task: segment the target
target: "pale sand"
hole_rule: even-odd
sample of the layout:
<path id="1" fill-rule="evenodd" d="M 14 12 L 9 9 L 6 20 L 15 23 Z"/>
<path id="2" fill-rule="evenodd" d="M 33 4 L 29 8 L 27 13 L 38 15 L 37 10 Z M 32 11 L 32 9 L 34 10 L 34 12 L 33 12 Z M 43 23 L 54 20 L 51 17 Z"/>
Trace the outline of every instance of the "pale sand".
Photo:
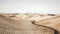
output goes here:
<path id="1" fill-rule="evenodd" d="M 42 34 L 43 33 L 43 34 L 54 34 L 54 32 L 51 29 L 45 28 L 45 27 L 37 26 L 37 25 L 33 25 L 33 24 L 31 24 L 32 21 L 35 21 L 36 24 L 38 24 L 38 25 L 44 25 L 44 26 L 47 26 L 53 28 L 57 30 L 60 32 L 60 15 L 57 15 L 57 16 L 48 16 L 48 15 L 44 15 L 42 17 L 38 15 L 25 15 L 24 14 L 23 15 L 21 14 L 21 15 L 14 15 L 14 17 L 10 17 L 13 16 L 13 15 L 9 15 L 9 14 L 4 14 L 2 15 L 2 14 L 0 15 L 1 17 L 0 17 L 0 22 L 1 24 L 0 24 L 1 26 L 0 27 L 1 29 L 0 30 L 2 30 L 3 32 L 1 34 L 5 34 L 3 32 L 5 32 L 6 34 L 12 34 L 12 33 L 9 32 L 14 31 L 14 33 L 13 34 L 35 34 L 35 33 L 38 34 L 39 33 L 39 34 Z M 26 31 L 26 30 L 24 30 L 25 28 L 27 29 L 28 33 L 27 32 L 26 33 L 24 31 Z M 6 31 L 11 30 L 11 31 L 7 32 Z M 37 31 L 39 31 L 38 33 Z M 43 33 L 44 31 L 45 33 Z M 48 32 L 50 32 L 50 33 L 48 33 Z M 18 31 L 15 31 L 18 30 Z M 22 32 L 22 33 L 19 33 Z M 6 26 L 4 27 L 4 26 Z M 32 27 L 34 27 L 32 28 Z M 7 29 L 9 29 L 7 30 Z M 49 30 L 51 30 L 49 31 Z M 35 31 L 33 32 L 33 31 Z M 42 33 L 41 32 L 42 31 Z M 17 32 L 15 33 L 15 32 Z M 21 25 L 22 24 L 22 25 Z M 24 26 L 23 25 L 24 25 Z M 30 28 L 30 29 L 29 28 Z M 11 29 L 12 29 L 12 30 Z M 24 32 L 24 33 L 23 33 Z M 32 33 L 31 33 L 32 32 Z M 47 33 L 46 33 L 47 32 Z"/>
<path id="2" fill-rule="evenodd" d="M 33 24 L 29 21 L 21 19 L 19 20 L 20 21 L 11 19 L 8 17 L 9 18 L 4 17 L 0 17 L 0 34 L 54 34 L 54 31 L 51 29 L 45 27 L 39 26 Z"/>

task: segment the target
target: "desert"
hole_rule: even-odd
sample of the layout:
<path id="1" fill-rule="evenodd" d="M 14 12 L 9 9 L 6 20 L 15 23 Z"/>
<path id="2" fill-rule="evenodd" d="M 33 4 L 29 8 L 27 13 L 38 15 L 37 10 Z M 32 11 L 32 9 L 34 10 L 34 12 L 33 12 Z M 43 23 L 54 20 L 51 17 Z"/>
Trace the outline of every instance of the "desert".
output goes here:
<path id="1" fill-rule="evenodd" d="M 16 13 L 12 14 L 2 13 L 0 15 L 0 34 L 60 34 L 60 15 L 58 14 L 34 14 L 36 13 L 32 14 L 22 14 Z"/>

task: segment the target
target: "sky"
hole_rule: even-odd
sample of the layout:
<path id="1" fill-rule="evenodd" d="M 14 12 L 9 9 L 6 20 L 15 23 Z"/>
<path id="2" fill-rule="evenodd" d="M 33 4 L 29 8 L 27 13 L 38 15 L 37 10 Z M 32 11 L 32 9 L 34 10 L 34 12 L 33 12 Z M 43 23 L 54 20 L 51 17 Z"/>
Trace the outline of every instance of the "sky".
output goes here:
<path id="1" fill-rule="evenodd" d="M 60 0 L 0 0 L 0 13 L 37 13 L 50 14 L 60 14 Z"/>

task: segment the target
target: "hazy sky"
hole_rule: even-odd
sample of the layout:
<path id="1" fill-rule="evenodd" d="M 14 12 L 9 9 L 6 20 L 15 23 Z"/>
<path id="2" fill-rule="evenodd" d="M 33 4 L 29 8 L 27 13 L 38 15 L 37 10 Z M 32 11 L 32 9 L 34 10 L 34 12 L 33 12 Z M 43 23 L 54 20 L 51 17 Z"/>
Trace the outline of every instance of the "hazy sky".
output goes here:
<path id="1" fill-rule="evenodd" d="M 59 13 L 60 13 L 60 0 L 0 0 L 0 13 L 16 13 L 14 12 L 19 13 L 56 13 L 54 14 Z"/>

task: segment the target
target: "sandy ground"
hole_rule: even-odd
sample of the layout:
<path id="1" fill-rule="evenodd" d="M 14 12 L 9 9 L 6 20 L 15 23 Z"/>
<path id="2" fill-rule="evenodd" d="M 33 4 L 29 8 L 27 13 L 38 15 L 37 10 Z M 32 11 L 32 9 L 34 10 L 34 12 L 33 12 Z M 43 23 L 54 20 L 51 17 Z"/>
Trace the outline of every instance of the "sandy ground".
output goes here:
<path id="1" fill-rule="evenodd" d="M 54 31 L 48 28 L 40 26 L 34 25 L 30 22 L 35 21 L 36 24 L 41 25 L 47 26 L 55 29 L 59 31 L 60 33 L 60 16 L 59 15 L 53 16 L 50 15 L 49 17 L 47 14 L 41 14 L 43 15 L 39 14 L 16 14 L 18 15 L 14 14 L 0 14 L 0 34 L 54 34 Z"/>
<path id="2" fill-rule="evenodd" d="M 43 20 L 36 22 L 36 24 L 43 25 L 50 27 L 51 27 L 58 30 L 60 33 L 60 16 L 58 16 L 54 18 L 51 18 Z"/>

